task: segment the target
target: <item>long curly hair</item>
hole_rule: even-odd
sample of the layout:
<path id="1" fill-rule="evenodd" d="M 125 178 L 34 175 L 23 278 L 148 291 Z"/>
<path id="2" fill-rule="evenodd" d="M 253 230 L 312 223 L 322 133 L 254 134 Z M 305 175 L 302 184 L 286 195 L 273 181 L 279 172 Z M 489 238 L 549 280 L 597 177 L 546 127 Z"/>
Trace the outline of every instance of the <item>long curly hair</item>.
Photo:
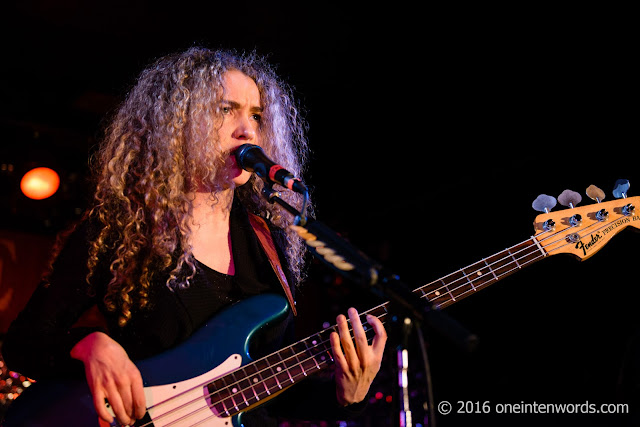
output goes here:
<path id="1" fill-rule="evenodd" d="M 118 312 L 120 326 L 127 324 L 134 308 L 147 306 L 150 287 L 157 274 L 167 275 L 166 285 L 173 290 L 188 286 L 196 271 L 196 264 L 189 244 L 191 233 L 188 220 L 193 200 L 187 195 L 191 191 L 203 188 L 213 193 L 223 188 L 221 172 L 230 154 L 222 152 L 217 127 L 222 119 L 217 103 L 222 97 L 222 77 L 227 70 L 239 70 L 254 80 L 259 90 L 263 111 L 260 127 L 261 145 L 267 155 L 298 176 L 302 176 L 308 155 L 305 123 L 289 87 L 280 80 L 265 59 L 254 52 L 244 53 L 195 47 L 183 52 L 163 57 L 144 70 L 111 121 L 95 159 L 96 183 L 95 202 L 90 215 L 99 220 L 100 231 L 90 245 L 87 282 L 91 281 L 99 264 L 109 262 L 111 277 L 104 300 L 107 309 Z M 296 284 L 302 279 L 304 263 L 304 244 L 288 227 L 294 219 L 276 204 L 267 203 L 261 195 L 263 182 L 253 176 L 247 184 L 236 189 L 236 195 L 248 211 L 266 217 L 279 230 L 277 242 L 281 245 Z M 286 191 L 283 196 L 291 205 L 301 208 L 301 196 Z"/>

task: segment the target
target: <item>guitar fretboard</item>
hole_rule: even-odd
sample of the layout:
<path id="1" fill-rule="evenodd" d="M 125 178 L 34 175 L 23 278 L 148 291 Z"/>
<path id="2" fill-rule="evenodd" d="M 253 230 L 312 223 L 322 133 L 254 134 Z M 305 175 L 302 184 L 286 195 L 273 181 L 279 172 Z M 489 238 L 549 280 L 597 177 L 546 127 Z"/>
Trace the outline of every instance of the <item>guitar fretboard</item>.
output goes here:
<path id="1" fill-rule="evenodd" d="M 536 238 L 532 238 L 504 250 L 423 286 L 414 291 L 427 298 L 439 308 L 444 308 L 504 278 L 526 266 L 545 257 L 546 253 Z"/>

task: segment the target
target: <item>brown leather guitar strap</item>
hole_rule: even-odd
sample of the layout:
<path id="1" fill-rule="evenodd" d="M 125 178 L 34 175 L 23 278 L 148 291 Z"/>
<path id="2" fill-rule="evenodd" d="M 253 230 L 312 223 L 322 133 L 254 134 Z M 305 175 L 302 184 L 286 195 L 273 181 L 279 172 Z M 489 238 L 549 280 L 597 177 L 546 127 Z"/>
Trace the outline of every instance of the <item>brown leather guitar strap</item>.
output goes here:
<path id="1" fill-rule="evenodd" d="M 269 227 L 264 219 L 254 214 L 249 213 L 248 215 L 250 223 L 256 234 L 260 243 L 268 258 L 271 265 L 283 288 L 290 306 L 294 315 L 297 315 L 295 304 L 286 276 L 282 268 L 280 261 Z"/>

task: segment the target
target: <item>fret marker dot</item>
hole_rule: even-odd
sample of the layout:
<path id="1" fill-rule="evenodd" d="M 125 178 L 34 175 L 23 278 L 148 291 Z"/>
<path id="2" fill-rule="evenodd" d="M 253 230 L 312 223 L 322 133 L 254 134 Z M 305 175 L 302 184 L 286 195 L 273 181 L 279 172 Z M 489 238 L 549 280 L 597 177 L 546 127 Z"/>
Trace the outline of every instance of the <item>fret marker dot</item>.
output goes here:
<path id="1" fill-rule="evenodd" d="M 283 369 L 279 366 L 275 368 L 277 369 L 276 370 L 279 372 Z"/>
<path id="2" fill-rule="evenodd" d="M 477 273 L 478 276 L 481 276 L 482 274 L 481 270 L 480 272 L 479 270 Z"/>
<path id="3" fill-rule="evenodd" d="M 253 382 L 256 383 L 260 382 L 259 381 L 258 378 L 253 378 Z"/>
<path id="4" fill-rule="evenodd" d="M 325 356 L 321 356 L 320 358 L 323 362 L 325 360 Z"/>
<path id="5" fill-rule="evenodd" d="M 313 345 L 317 345 L 317 341 L 315 340 L 313 340 L 312 343 Z"/>
<path id="6" fill-rule="evenodd" d="M 235 388 L 232 388 L 232 392 L 235 393 L 237 393 L 238 389 L 237 391 L 237 388 L 233 387 Z"/>
<path id="7" fill-rule="evenodd" d="M 436 290 L 435 293 L 436 296 L 439 296 L 440 294 L 440 292 Z"/>

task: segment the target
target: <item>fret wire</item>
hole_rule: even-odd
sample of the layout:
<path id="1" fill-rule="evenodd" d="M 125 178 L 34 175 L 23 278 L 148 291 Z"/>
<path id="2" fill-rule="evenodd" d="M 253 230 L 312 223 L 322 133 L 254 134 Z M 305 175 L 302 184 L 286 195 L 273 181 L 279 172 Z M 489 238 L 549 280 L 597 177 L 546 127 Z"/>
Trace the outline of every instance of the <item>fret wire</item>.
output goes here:
<path id="1" fill-rule="evenodd" d="M 241 382 L 246 381 L 246 377 L 247 376 L 243 375 L 241 380 L 237 380 L 235 373 L 237 373 L 244 370 L 242 366 L 240 369 L 235 371 L 232 375 L 232 377 L 238 386 L 239 388 L 241 398 L 247 408 L 249 404 L 243 391 L 247 389 L 241 386 Z"/>
<path id="2" fill-rule="evenodd" d="M 251 385 L 251 381 L 249 378 L 248 372 L 245 368 L 245 366 L 241 366 L 239 370 L 236 371 L 236 376 L 239 375 L 241 379 L 237 382 L 240 384 L 245 382 L 249 384 L 249 386 Z M 245 401 L 247 401 L 246 396 L 242 396 L 245 397 Z M 244 387 L 242 387 L 246 390 L 248 388 Z"/>
<path id="3" fill-rule="evenodd" d="M 468 275 L 462 269 L 458 271 L 461 271 L 466 278 L 468 283 L 470 284 L 474 291 L 476 290 L 475 286 L 474 286 L 472 281 L 470 280 Z"/>
<path id="4" fill-rule="evenodd" d="M 249 364 L 243 366 L 242 369 L 245 374 L 245 379 L 246 377 L 249 383 L 250 384 L 254 385 L 256 384 L 260 381 L 261 377 L 260 372 L 257 367 L 256 364 L 249 363 Z"/>
<path id="5" fill-rule="evenodd" d="M 275 380 L 277 385 L 280 390 L 282 389 L 282 385 L 281 385 L 279 380 L 277 376 L 277 375 L 281 372 L 275 371 L 279 373 L 277 373 L 272 376 Z"/>
<path id="6" fill-rule="evenodd" d="M 499 280 L 494 271 L 489 265 L 486 260 L 486 258 L 483 258 L 483 260 L 485 264 L 489 269 L 496 281 Z"/>
<path id="7" fill-rule="evenodd" d="M 441 278 L 440 281 L 443 285 L 440 289 L 445 288 L 447 293 L 454 302 L 455 300 L 455 298 L 448 286 Z"/>
<path id="8" fill-rule="evenodd" d="M 238 393 L 233 391 L 235 387 L 233 387 L 235 384 L 236 378 L 235 380 L 234 372 L 230 372 L 228 375 L 234 382 L 229 386 L 227 387 L 231 387 L 231 392 L 230 396 L 227 397 L 231 399 L 231 400 L 236 411 L 239 411 L 238 405 L 235 399 L 234 398 L 234 394 Z"/>
<path id="9" fill-rule="evenodd" d="M 288 375 L 289 378 L 292 383 L 294 383 L 294 381 L 292 377 L 291 376 L 289 369 L 285 369 L 285 371 Z M 285 364 L 285 360 L 282 358 L 281 353 L 282 352 L 277 352 L 278 355 L 283 364 Z"/>
<path id="10" fill-rule="evenodd" d="M 311 358 L 315 363 L 317 368 L 319 369 L 319 366 L 317 360 L 316 360 L 314 355 L 312 355 Z M 306 348 L 307 346 L 307 350 L 312 354 L 312 353 L 307 344 L 307 340 L 303 341 L 305 345 Z"/>
<path id="11" fill-rule="evenodd" d="M 305 377 L 307 376 L 307 374 L 302 363 L 299 363 L 300 368 Z"/>
<path id="12" fill-rule="evenodd" d="M 517 260 L 509 250 L 507 248 L 507 251 L 512 259 L 513 259 L 515 263 L 518 268 L 521 268 L 517 261 Z"/>
<path id="13" fill-rule="evenodd" d="M 227 415 L 231 415 L 230 414 L 229 410 L 224 403 L 224 399 L 219 402 L 222 404 L 224 410 Z"/>

